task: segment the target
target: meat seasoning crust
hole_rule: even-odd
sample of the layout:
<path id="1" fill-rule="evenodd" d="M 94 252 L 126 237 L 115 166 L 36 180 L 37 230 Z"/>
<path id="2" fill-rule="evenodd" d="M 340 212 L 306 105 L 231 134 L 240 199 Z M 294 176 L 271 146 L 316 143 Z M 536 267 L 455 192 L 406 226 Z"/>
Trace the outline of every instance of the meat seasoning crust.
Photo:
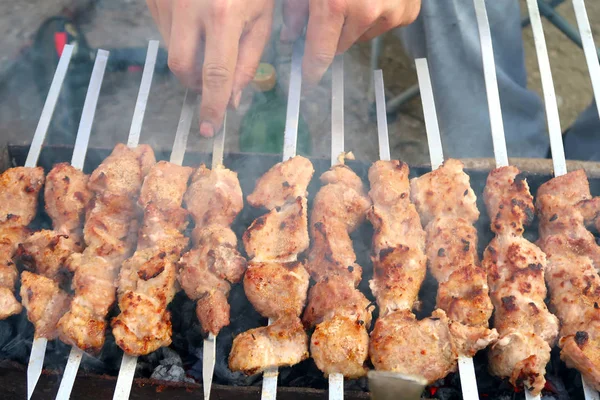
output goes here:
<path id="1" fill-rule="evenodd" d="M 535 395 L 540 393 L 545 384 L 545 368 L 550 359 L 550 351 L 556 340 L 559 326 L 558 319 L 549 312 L 544 301 L 547 293 L 544 278 L 546 266 L 546 256 L 539 248 L 522 237 L 525 226 L 531 223 L 534 215 L 533 200 L 526 181 L 520 174 L 516 167 L 508 166 L 495 169 L 489 174 L 484 192 L 484 198 L 488 213 L 491 217 L 491 229 L 496 235 L 484 252 L 483 264 L 487 271 L 492 301 L 495 307 L 494 324 L 500 335 L 499 340 L 491 347 L 488 358 L 490 371 L 495 375 L 508 378 L 515 387 L 523 385 Z"/>
<path id="2" fill-rule="evenodd" d="M 268 213 L 256 219 L 243 235 L 244 248 L 250 259 L 244 280 L 244 289 L 247 297 L 256 310 L 274 321 L 270 326 L 255 328 L 237 335 L 234 339 L 229 358 L 229 366 L 234 371 L 242 371 L 249 375 L 259 373 L 268 368 L 294 365 L 308 357 L 308 339 L 299 317 L 305 304 L 309 280 L 309 276 L 303 264 L 297 261 L 297 256 L 308 248 L 307 188 L 314 171 L 311 162 L 304 157 L 296 156 L 274 166 L 259 179 L 253 193 L 248 196 L 248 202 L 255 207 L 264 207 L 268 209 Z"/>
<path id="3" fill-rule="evenodd" d="M 570 367 L 580 371 L 586 382 L 597 390 L 600 390 L 600 277 L 598 273 L 600 266 L 600 247 L 596 243 L 593 235 L 586 228 L 586 224 L 599 224 L 600 198 L 591 198 L 588 180 L 583 169 L 549 180 L 538 189 L 536 207 L 540 221 L 540 238 L 538 243 L 547 255 L 546 279 L 550 292 L 550 300 L 551 308 L 561 322 L 559 345 L 561 349 L 561 359 Z"/>

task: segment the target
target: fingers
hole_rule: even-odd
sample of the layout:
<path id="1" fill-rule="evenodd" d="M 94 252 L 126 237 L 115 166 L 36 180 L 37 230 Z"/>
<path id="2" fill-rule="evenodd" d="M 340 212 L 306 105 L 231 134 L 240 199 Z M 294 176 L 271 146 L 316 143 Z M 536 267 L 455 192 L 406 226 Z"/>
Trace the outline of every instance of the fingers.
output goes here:
<path id="1" fill-rule="evenodd" d="M 270 12 L 268 15 L 263 16 L 252 25 L 247 33 L 241 39 L 233 83 L 232 92 L 232 104 L 236 109 L 239 105 L 240 97 L 242 91 L 254 77 L 264 49 L 269 39 L 271 32 L 271 22 L 272 16 Z"/>
<path id="2" fill-rule="evenodd" d="M 202 29 L 200 19 L 197 13 L 190 9 L 189 5 L 184 2 L 177 2 L 172 12 L 174 22 L 171 27 L 169 44 L 168 63 L 170 69 L 176 75 L 183 85 L 188 87 L 193 90 L 198 91 L 201 87 L 202 76 L 201 71 L 202 43 Z"/>
<path id="3" fill-rule="evenodd" d="M 303 75 L 309 84 L 314 84 L 319 81 L 328 68 L 336 54 L 338 44 L 344 23 L 344 0 L 332 0 L 328 1 L 316 0 L 311 0 L 310 5 L 310 14 L 307 28 L 305 54 L 303 60 Z"/>
<path id="4" fill-rule="evenodd" d="M 210 23 L 206 28 L 206 42 L 202 72 L 202 96 L 200 108 L 200 135 L 211 138 L 217 130 L 221 127 L 224 114 L 232 93 L 234 74 L 237 63 L 239 43 L 242 31 L 242 24 L 238 21 L 227 20 L 225 16 L 227 13 L 221 10 L 217 10 Z"/>
<path id="5" fill-rule="evenodd" d="M 162 0 L 147 0 L 148 7 L 166 46 L 168 47 L 169 43 L 171 26 L 171 16 L 172 18 L 171 6 L 168 1 Z"/>
<path id="6" fill-rule="evenodd" d="M 280 39 L 285 42 L 294 42 L 301 34 L 308 21 L 309 9 L 309 0 L 285 0 L 283 3 L 283 7 L 282 12 L 284 25 L 281 30 Z"/>

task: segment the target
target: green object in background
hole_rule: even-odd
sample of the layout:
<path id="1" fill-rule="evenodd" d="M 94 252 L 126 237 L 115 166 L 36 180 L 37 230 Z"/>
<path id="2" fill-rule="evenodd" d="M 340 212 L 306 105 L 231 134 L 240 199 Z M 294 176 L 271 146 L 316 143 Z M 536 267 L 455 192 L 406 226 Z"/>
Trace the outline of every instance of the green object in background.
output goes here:
<path id="1" fill-rule="evenodd" d="M 277 85 L 275 68 L 270 64 L 261 63 L 257 71 L 252 85 L 255 90 L 251 105 L 242 120 L 240 139 L 240 148 L 241 152 L 264 153 L 281 153 L 283 149 L 287 107 L 287 98 Z M 307 156 L 311 154 L 311 141 L 307 123 L 300 113 L 298 125 L 297 154 Z"/>

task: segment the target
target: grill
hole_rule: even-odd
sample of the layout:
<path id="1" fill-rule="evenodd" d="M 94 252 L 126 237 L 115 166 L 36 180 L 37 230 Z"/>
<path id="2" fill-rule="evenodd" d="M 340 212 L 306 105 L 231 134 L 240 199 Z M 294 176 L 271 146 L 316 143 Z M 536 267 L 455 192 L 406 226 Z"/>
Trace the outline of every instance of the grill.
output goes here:
<path id="1" fill-rule="evenodd" d="M 170 347 L 139 358 L 131 398 L 196 398 L 202 394 L 202 386 L 194 382 L 202 380 L 203 364 L 203 340 L 195 314 L 195 303 L 180 292 L 170 305 L 173 327 L 173 343 Z M 489 30 L 483 0 L 474 0 L 480 31 L 496 159 L 464 160 L 482 214 L 476 224 L 480 255 L 493 237 L 482 194 L 489 171 L 499 165 L 507 164 L 497 90 Z M 246 298 L 241 285 L 236 285 L 230 294 L 231 324 L 222 330 L 217 340 L 212 395 L 218 398 L 256 398 L 261 392 L 262 375 L 248 377 L 240 373 L 232 373 L 228 367 L 228 356 L 234 336 L 251 328 L 266 325 L 267 321 L 256 312 Z M 545 45 L 534 0 L 528 0 L 543 80 L 554 160 L 510 160 L 524 172 L 534 197 L 540 185 L 553 177 L 553 171 L 557 173 L 582 167 L 587 170 L 591 193 L 600 193 L 600 163 L 564 163 L 557 116 Z M 33 346 L 33 329 L 24 312 L 0 322 L 0 389 L 10 397 L 24 397 L 27 392 L 26 366 Z M 104 349 L 98 357 L 84 357 L 71 394 L 77 398 L 109 398 L 114 391 L 122 355 L 109 331 Z M 277 395 L 281 398 L 324 398 L 329 384 L 312 360 L 308 360 L 292 367 L 280 369 Z M 565 366 L 556 347 L 547 368 L 547 383 L 542 395 L 548 399 L 585 398 L 589 400 L 597 399 L 598 394 L 586 389 L 578 372 Z M 37 164 L 48 172 L 54 164 L 71 160 L 73 153 L 85 161 L 84 172 L 91 173 L 109 153 L 110 149 L 87 149 L 86 138 L 74 146 L 41 146 L 44 136 L 37 133 L 31 148 L 42 147 Z M 55 398 L 70 351 L 68 346 L 57 340 L 49 343 L 45 352 L 44 369 L 34 394 L 39 398 Z M 228 168 L 237 172 L 244 194 L 251 192 L 257 179 L 280 160 L 280 156 L 257 154 L 226 154 L 223 161 Z M 473 360 L 478 391 L 485 398 L 506 399 L 515 397 L 515 390 L 508 382 L 488 374 L 486 352 L 479 352 Z M 368 284 L 374 271 L 370 258 L 372 230 L 368 223 L 351 235 L 358 262 L 364 269 L 360 290 L 374 302 Z M 462 370 L 427 387 L 424 396 L 445 399 L 466 397 L 465 386 L 476 383 Z M 583 0 L 573 0 L 595 91 L 600 96 L 600 69 L 588 25 Z M 138 137 L 152 75 L 157 44 L 151 41 L 130 138 Z M 80 131 L 90 130 L 103 72 L 94 73 L 84 108 Z M 428 317 L 435 308 L 437 282 L 429 273 L 420 290 L 421 309 L 416 313 L 418 318 Z M 333 398 L 363 399 L 368 397 L 367 379 L 344 381 L 344 391 L 333 391 Z M 5 169 L 15 165 L 31 165 L 30 147 L 8 146 L 3 152 Z M 246 205 L 232 227 L 238 237 L 262 212 Z M 184 165 L 210 164 L 213 153 L 186 153 Z M 428 132 L 438 129 L 431 124 L 435 117 L 432 100 L 425 89 L 423 98 Z M 368 187 L 367 172 L 370 164 L 358 161 L 347 162 Z M 381 89 L 378 100 L 380 139 L 387 137 L 384 108 Z M 331 159 L 312 159 L 316 177 L 331 168 Z M 41 212 L 31 226 L 35 229 L 51 229 L 51 221 Z M 309 208 L 321 184 L 314 178 L 309 187 Z M 411 178 L 431 171 L 431 166 L 411 166 Z M 299 82 L 291 79 L 290 97 L 299 102 Z M 52 114 L 51 110 L 43 112 L 38 129 L 45 130 Z M 524 234 L 531 243 L 537 241 L 537 227 L 535 223 Z M 155 151 L 157 160 L 169 160 L 169 152 Z M 184 109 L 181 119 L 190 122 L 189 110 Z M 287 113 L 293 121 L 293 105 Z M 421 81 L 422 91 L 429 83 Z M 185 101 L 187 107 L 193 106 L 193 102 Z M 43 197 L 38 208 L 43 209 Z M 335 115 L 338 125 L 340 115 Z M 334 89 L 334 97 L 340 93 Z"/>

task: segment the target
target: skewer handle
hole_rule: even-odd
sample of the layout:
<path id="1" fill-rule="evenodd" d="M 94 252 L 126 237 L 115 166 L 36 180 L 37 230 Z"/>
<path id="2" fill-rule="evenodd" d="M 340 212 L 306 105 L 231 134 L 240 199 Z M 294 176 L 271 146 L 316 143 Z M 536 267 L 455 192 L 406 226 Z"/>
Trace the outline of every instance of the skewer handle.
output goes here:
<path id="1" fill-rule="evenodd" d="M 27 390 L 28 400 L 31 399 L 33 393 L 37 383 L 41 375 L 48 340 L 45 338 L 35 338 L 32 344 L 32 347 L 28 364 L 27 375 Z"/>
<path id="2" fill-rule="evenodd" d="M 184 97 L 184 104 L 183 104 L 175 137 L 170 158 L 170 162 L 178 165 L 182 165 L 184 160 L 190 128 L 192 123 L 197 96 L 194 94 L 186 90 Z"/>
<path id="3" fill-rule="evenodd" d="M 128 400 L 129 398 L 137 364 L 137 357 L 124 354 L 123 355 L 116 386 L 115 391 L 113 396 L 113 400 Z"/>
<path id="4" fill-rule="evenodd" d="M 332 69 L 332 99 L 331 122 L 332 135 L 331 136 L 331 166 L 337 164 L 339 155 L 344 152 L 344 74 L 343 55 L 340 55 L 334 58 Z"/>
<path id="5" fill-rule="evenodd" d="M 384 86 L 383 75 L 381 70 L 374 70 L 374 83 L 376 107 L 378 133 L 379 151 L 380 159 L 386 161 L 391 160 L 389 141 L 387 121 Z"/>
<path id="6" fill-rule="evenodd" d="M 109 52 L 104 50 L 98 50 L 94 64 L 86 96 L 84 103 L 81 117 L 74 148 L 71 163 L 72 167 L 82 170 L 84 165 L 86 155 L 90 136 L 95 115 L 101 87 L 109 55 Z"/>
<path id="7" fill-rule="evenodd" d="M 555 176 L 560 176 L 566 174 L 567 170 L 558 109 L 551 70 L 542 23 L 537 2 L 537 0 L 527 0 L 527 4 L 533 33 L 544 96 L 551 150 Z"/>
<path id="8" fill-rule="evenodd" d="M 216 359 L 216 338 L 211 332 L 206 340 L 204 340 L 203 345 L 203 370 L 202 375 L 203 381 L 204 399 L 207 400 L 210 398 L 211 389 Z"/>
<path id="9" fill-rule="evenodd" d="M 226 111 L 223 122 L 223 126 L 220 134 L 216 135 L 213 140 L 213 146 L 212 167 L 213 169 L 218 166 L 223 164 L 224 153 L 225 137 L 227 129 L 227 113 Z"/>
<path id="10" fill-rule="evenodd" d="M 296 155 L 298 123 L 299 119 L 299 111 L 301 95 L 302 67 L 301 67 L 303 51 L 301 41 L 297 40 L 294 44 L 293 49 L 291 65 L 291 72 L 289 86 L 285 132 L 284 137 L 283 162 Z"/>
<path id="11" fill-rule="evenodd" d="M 432 170 L 439 168 L 443 164 L 444 158 L 436 110 L 432 86 L 427 60 L 424 58 L 415 60 L 419 86 L 421 95 L 425 123 L 429 149 L 430 158 Z"/>
<path id="12" fill-rule="evenodd" d="M 573 6 L 580 33 L 583 48 L 590 75 L 593 90 L 599 116 L 600 114 L 600 63 L 598 57 L 598 53 L 594 41 L 584 0 L 573 0 Z"/>
<path id="13" fill-rule="evenodd" d="M 139 140 L 145 112 L 155 67 L 156 60 L 158 52 L 159 44 L 158 40 L 151 40 L 149 43 L 144 67 L 140 86 L 128 139 L 127 147 L 137 147 Z"/>
<path id="14" fill-rule="evenodd" d="M 37 163 L 46 134 L 59 96 L 62 85 L 64 81 L 73 52 L 73 45 L 65 45 L 58 64 L 45 102 L 30 147 L 27 158 L 25 162 L 25 167 L 35 167 Z"/>
<path id="15" fill-rule="evenodd" d="M 490 27 L 485 4 L 485 0 L 473 0 L 479 32 L 483 65 L 483 70 L 487 96 L 493 144 L 495 158 L 497 167 L 508 166 L 508 160 L 504 130 L 499 92 L 496 76 L 496 72 Z"/>

